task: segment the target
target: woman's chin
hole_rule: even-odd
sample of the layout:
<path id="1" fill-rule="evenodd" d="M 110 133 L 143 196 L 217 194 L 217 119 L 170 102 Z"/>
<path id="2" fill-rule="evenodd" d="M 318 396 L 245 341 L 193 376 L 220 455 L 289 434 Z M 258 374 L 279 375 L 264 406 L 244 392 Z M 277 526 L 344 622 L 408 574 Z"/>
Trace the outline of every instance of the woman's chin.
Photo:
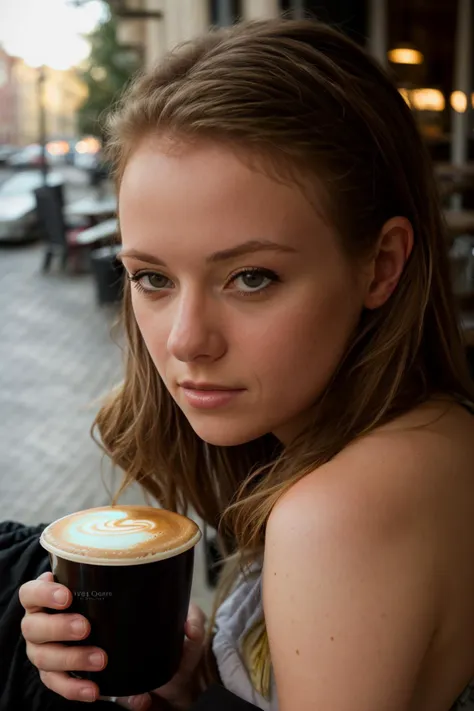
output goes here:
<path id="1" fill-rule="evenodd" d="M 268 430 L 256 431 L 256 428 L 251 429 L 247 427 L 238 428 L 229 426 L 225 427 L 220 426 L 212 427 L 197 427 L 191 422 L 194 431 L 198 437 L 208 444 L 223 447 L 230 447 L 244 444 L 266 434 Z"/>

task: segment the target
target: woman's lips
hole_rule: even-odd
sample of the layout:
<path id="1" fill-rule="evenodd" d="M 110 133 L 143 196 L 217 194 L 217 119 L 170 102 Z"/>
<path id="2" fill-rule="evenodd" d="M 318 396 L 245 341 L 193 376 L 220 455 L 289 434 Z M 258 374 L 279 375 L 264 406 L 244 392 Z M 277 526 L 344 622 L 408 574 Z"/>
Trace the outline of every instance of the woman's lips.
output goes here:
<path id="1" fill-rule="evenodd" d="M 181 386 L 181 388 L 189 404 L 198 409 L 212 409 L 221 407 L 230 403 L 240 394 L 245 391 L 243 389 L 225 390 L 212 390 L 208 389 L 202 390 Z"/>

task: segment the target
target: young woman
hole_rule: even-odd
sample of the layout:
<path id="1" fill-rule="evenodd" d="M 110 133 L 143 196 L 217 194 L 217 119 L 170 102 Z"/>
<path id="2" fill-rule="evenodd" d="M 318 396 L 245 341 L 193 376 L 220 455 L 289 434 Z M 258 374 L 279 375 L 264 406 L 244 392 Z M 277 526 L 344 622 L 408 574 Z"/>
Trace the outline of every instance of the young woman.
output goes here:
<path id="1" fill-rule="evenodd" d="M 125 379 L 100 412 L 96 423 L 105 452 L 125 473 L 124 486 L 136 479 L 165 507 L 183 511 L 191 506 L 209 525 L 218 526 L 230 557 L 206 644 L 204 684 L 217 680 L 224 689 L 220 709 L 244 699 L 258 708 L 285 711 L 449 711 L 460 697 L 466 705 L 474 666 L 474 390 L 467 369 L 450 288 L 445 236 L 432 170 L 408 106 L 375 62 L 347 38 L 317 21 L 274 20 L 220 30 L 178 48 L 155 69 L 133 83 L 109 123 L 109 149 L 116 170 L 123 260 L 128 278 L 124 309 L 129 351 Z M 47 686 L 67 698 L 83 699 L 84 688 L 97 698 L 96 685 L 68 677 L 67 670 L 92 669 L 87 648 L 65 651 L 60 642 L 72 639 L 69 614 L 47 616 L 42 607 L 58 608 L 52 593 L 58 588 L 47 573 L 44 580 L 27 583 L 21 590 L 28 655 Z M 130 701 L 145 707 L 164 697 L 173 708 L 188 709 L 196 702 L 195 666 L 201 654 L 200 636 L 187 626 L 190 647 L 182 671 L 169 687 Z"/>

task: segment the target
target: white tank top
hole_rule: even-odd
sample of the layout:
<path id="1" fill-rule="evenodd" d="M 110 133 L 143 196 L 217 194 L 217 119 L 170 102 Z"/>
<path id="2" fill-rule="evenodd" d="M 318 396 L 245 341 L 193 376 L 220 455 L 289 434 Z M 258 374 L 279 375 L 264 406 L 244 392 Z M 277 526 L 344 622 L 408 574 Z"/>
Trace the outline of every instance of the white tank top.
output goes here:
<path id="1" fill-rule="evenodd" d="M 278 711 L 278 706 L 275 683 L 272 673 L 271 682 L 271 696 L 270 700 L 265 699 L 254 687 L 241 655 L 242 642 L 248 630 L 259 620 L 263 619 L 263 610 L 261 586 L 261 564 L 257 563 L 248 567 L 245 575 L 240 576 L 232 592 L 218 610 L 215 622 L 215 633 L 213 641 L 213 651 L 223 685 L 229 690 L 241 698 L 253 704 L 264 711 Z"/>
<path id="2" fill-rule="evenodd" d="M 213 641 L 213 651 L 223 685 L 234 694 L 264 711 L 278 711 L 278 702 L 275 681 L 272 672 L 271 679 L 271 692 L 269 700 L 265 699 L 254 687 L 242 657 L 241 647 L 244 636 L 257 620 L 263 617 L 261 565 L 255 564 L 249 567 L 249 572 L 239 578 L 231 594 L 219 608 L 216 617 L 215 635 Z M 464 691 L 449 711 L 474 711 L 474 681 Z"/>

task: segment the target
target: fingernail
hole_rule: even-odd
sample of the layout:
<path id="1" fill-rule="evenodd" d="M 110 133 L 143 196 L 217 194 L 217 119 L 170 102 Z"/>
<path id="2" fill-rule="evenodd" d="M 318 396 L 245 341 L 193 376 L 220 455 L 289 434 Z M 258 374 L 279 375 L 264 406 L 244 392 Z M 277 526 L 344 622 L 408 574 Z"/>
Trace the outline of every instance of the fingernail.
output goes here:
<path id="1" fill-rule="evenodd" d="M 81 700 L 91 702 L 95 701 L 96 695 L 96 693 L 94 689 L 90 687 L 85 687 L 80 690 L 79 695 L 81 699 Z"/>
<path id="2" fill-rule="evenodd" d="M 71 622 L 71 627 L 70 625 L 71 630 L 75 635 L 83 637 L 82 636 L 84 635 L 86 628 L 85 621 L 81 619 L 76 619 Z"/>
<path id="3" fill-rule="evenodd" d="M 68 593 L 63 589 L 59 589 L 54 592 L 53 597 L 56 603 L 60 605 L 64 605 L 67 603 L 68 597 Z"/>
<path id="4" fill-rule="evenodd" d="M 127 699 L 127 704 L 131 707 L 133 711 L 139 711 L 143 708 L 145 703 L 145 699 L 143 697 L 137 696 L 132 696 Z"/>
<path id="5" fill-rule="evenodd" d="M 104 663 L 104 657 L 102 653 L 98 652 L 93 652 L 89 657 L 89 663 L 93 666 L 98 667 L 102 667 Z"/>

